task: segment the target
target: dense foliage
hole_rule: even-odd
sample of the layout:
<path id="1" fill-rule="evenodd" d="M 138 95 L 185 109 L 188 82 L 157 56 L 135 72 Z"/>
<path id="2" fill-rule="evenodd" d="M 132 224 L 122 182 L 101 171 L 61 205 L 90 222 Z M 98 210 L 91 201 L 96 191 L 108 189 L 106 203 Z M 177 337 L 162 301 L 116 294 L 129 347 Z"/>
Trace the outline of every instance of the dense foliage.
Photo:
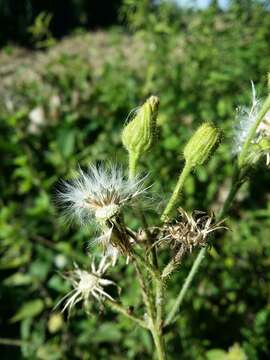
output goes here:
<path id="1" fill-rule="evenodd" d="M 95 314 L 88 317 L 81 311 L 67 321 L 58 310 L 52 311 L 57 300 L 67 292 L 66 284 L 59 274 L 69 268 L 74 261 L 82 265 L 86 260 L 93 229 L 68 228 L 61 220 L 53 199 L 59 178 L 68 178 L 79 164 L 83 167 L 93 161 L 116 159 L 125 163 L 121 149 L 120 132 L 129 112 L 151 94 L 160 96 L 159 137 L 158 144 L 148 155 L 140 170 L 147 171 L 151 162 L 151 178 L 161 209 L 168 194 L 163 189 L 173 189 L 175 176 L 184 163 L 180 149 L 193 130 L 203 121 L 210 120 L 219 125 L 226 134 L 218 151 L 205 168 L 198 169 L 187 181 L 181 207 L 218 210 L 226 192 L 232 171 L 230 164 L 236 106 L 250 103 L 250 79 L 254 81 L 260 96 L 265 96 L 270 53 L 270 12 L 256 0 L 239 5 L 233 2 L 227 11 L 221 12 L 215 5 L 203 11 L 171 13 L 170 7 L 161 5 L 155 13 L 147 7 L 147 2 L 126 1 L 122 16 L 126 16 L 131 27 L 129 36 L 120 30 L 112 30 L 98 43 L 93 40 L 95 35 L 81 35 L 80 51 L 57 45 L 41 57 L 35 55 L 31 61 L 16 69 L 1 86 L 0 132 L 1 170 L 0 188 L 1 192 L 0 225 L 1 251 L 1 335 L 0 344 L 14 340 L 14 347 L 2 346 L 2 359 L 18 358 L 55 360 L 60 359 L 145 359 L 152 357 L 152 342 L 147 333 L 137 328 L 121 317 L 93 305 Z M 204 263 L 181 311 L 181 316 L 166 338 L 172 359 L 178 358 L 178 352 L 183 353 L 182 359 L 244 359 L 243 351 L 249 359 L 265 359 L 269 357 L 270 317 L 269 296 L 270 264 L 269 234 L 270 228 L 269 173 L 263 165 L 253 171 L 248 185 L 241 190 L 227 222 L 231 230 L 214 244 L 215 249 Z M 120 262 L 118 267 L 126 302 L 137 305 L 138 289 L 133 280 L 134 274 Z M 191 264 L 191 258 L 180 271 L 172 287 L 176 296 Z M 12 61 L 12 48 L 8 48 L 6 57 Z M 69 42 L 77 44 L 78 38 L 71 38 Z M 90 245 L 90 251 L 94 253 L 95 247 Z M 97 63 L 89 61 L 92 56 Z M 80 251 L 85 244 L 85 252 Z"/>
<path id="2" fill-rule="evenodd" d="M 34 37 L 31 28 L 36 21 L 36 17 L 50 16 L 51 20 L 48 28 L 55 38 L 60 38 L 67 35 L 78 28 L 85 29 L 93 29 L 110 26 L 118 23 L 118 9 L 122 2 L 121 0 L 94 0 L 90 1 L 84 0 L 65 0 L 65 5 L 64 10 L 62 2 L 50 0 L 37 1 L 33 0 L 0 0 L 0 46 L 5 45 L 10 42 L 27 46 L 34 46 Z"/>

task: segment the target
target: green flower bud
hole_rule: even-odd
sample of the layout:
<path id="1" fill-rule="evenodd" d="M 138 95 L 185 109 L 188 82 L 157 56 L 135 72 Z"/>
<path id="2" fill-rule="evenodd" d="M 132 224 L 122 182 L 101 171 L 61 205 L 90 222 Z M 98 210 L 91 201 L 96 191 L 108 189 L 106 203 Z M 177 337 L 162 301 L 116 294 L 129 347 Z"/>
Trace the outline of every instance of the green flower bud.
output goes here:
<path id="1" fill-rule="evenodd" d="M 129 153 L 133 153 L 138 157 L 151 148 L 155 139 L 156 129 L 156 122 L 158 111 L 159 103 L 159 99 L 155 96 L 151 96 L 139 109 L 136 115 L 133 120 L 128 123 L 123 130 L 122 135 L 122 140 L 123 144 Z"/>
<path id="2" fill-rule="evenodd" d="M 206 161 L 217 146 L 221 135 L 220 130 L 216 128 L 212 123 L 206 122 L 200 126 L 191 138 L 186 145 L 184 149 L 184 156 L 186 163 L 193 167 L 198 166 L 196 165 L 201 165 Z"/>

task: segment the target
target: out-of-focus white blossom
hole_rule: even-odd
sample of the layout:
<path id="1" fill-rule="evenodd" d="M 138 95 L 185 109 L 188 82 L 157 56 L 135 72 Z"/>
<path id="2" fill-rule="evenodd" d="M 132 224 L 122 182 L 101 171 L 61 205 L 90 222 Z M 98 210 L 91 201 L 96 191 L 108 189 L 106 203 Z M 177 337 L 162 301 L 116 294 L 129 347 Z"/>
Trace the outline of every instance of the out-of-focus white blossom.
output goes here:
<path id="1" fill-rule="evenodd" d="M 28 130 L 29 132 L 34 134 L 39 133 L 40 129 L 44 124 L 46 120 L 45 117 L 45 113 L 43 107 L 39 106 L 35 108 L 29 113 L 30 124 L 29 122 Z"/>

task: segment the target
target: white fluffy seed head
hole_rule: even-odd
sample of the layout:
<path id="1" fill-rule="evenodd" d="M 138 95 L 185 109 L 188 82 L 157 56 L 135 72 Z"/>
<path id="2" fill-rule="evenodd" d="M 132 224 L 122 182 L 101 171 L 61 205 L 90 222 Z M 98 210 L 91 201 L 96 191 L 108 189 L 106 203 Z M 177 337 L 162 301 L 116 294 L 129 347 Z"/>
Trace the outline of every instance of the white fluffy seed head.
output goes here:
<path id="1" fill-rule="evenodd" d="M 255 87 L 253 82 L 251 80 L 252 88 L 252 103 L 250 108 L 244 106 L 236 108 L 236 119 L 237 123 L 235 127 L 234 136 L 234 142 L 233 151 L 235 155 L 240 153 L 249 133 L 250 130 L 256 119 L 260 108 L 261 102 L 256 96 L 256 92 Z"/>
<path id="2" fill-rule="evenodd" d="M 63 181 L 60 189 L 58 192 L 58 201 L 64 208 L 64 213 L 69 220 L 76 220 L 83 225 L 94 219 L 98 222 L 103 222 L 110 219 L 118 214 L 123 206 L 128 203 L 132 205 L 132 201 L 145 193 L 147 189 L 144 185 L 145 178 L 137 177 L 134 179 L 129 179 L 125 177 L 123 169 L 117 165 L 109 164 L 106 166 L 103 164 L 99 166 L 95 165 L 90 166 L 86 172 L 80 169 L 77 177 L 70 181 Z"/>

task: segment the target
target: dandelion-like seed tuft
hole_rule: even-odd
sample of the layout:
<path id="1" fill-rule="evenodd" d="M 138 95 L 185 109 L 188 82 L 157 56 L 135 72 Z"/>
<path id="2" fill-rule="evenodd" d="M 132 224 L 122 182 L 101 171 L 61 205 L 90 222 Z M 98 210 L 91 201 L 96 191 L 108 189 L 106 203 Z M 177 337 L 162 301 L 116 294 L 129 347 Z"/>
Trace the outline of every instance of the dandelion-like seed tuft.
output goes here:
<path id="1" fill-rule="evenodd" d="M 132 205 L 132 201 L 145 193 L 147 189 L 144 185 L 145 178 L 137 177 L 133 179 L 129 179 L 125 177 L 123 170 L 120 166 L 109 164 L 106 166 L 103 164 L 99 166 L 94 165 L 90 166 L 87 172 L 79 170 L 79 175 L 74 179 L 70 181 L 66 181 L 62 182 L 62 187 L 58 193 L 58 199 L 60 204 L 64 206 L 64 213 L 69 220 L 77 220 L 81 225 L 94 220 L 99 223 L 104 223 L 119 214 L 122 207 L 128 203 Z"/>
<path id="2" fill-rule="evenodd" d="M 235 128 L 234 137 L 234 143 L 233 150 L 234 154 L 239 154 L 241 151 L 249 133 L 251 128 L 255 122 L 259 112 L 261 104 L 261 101 L 257 98 L 256 94 L 256 90 L 253 82 L 251 80 L 252 90 L 252 96 L 251 107 L 244 106 L 236 108 L 236 119 L 237 123 Z"/>

